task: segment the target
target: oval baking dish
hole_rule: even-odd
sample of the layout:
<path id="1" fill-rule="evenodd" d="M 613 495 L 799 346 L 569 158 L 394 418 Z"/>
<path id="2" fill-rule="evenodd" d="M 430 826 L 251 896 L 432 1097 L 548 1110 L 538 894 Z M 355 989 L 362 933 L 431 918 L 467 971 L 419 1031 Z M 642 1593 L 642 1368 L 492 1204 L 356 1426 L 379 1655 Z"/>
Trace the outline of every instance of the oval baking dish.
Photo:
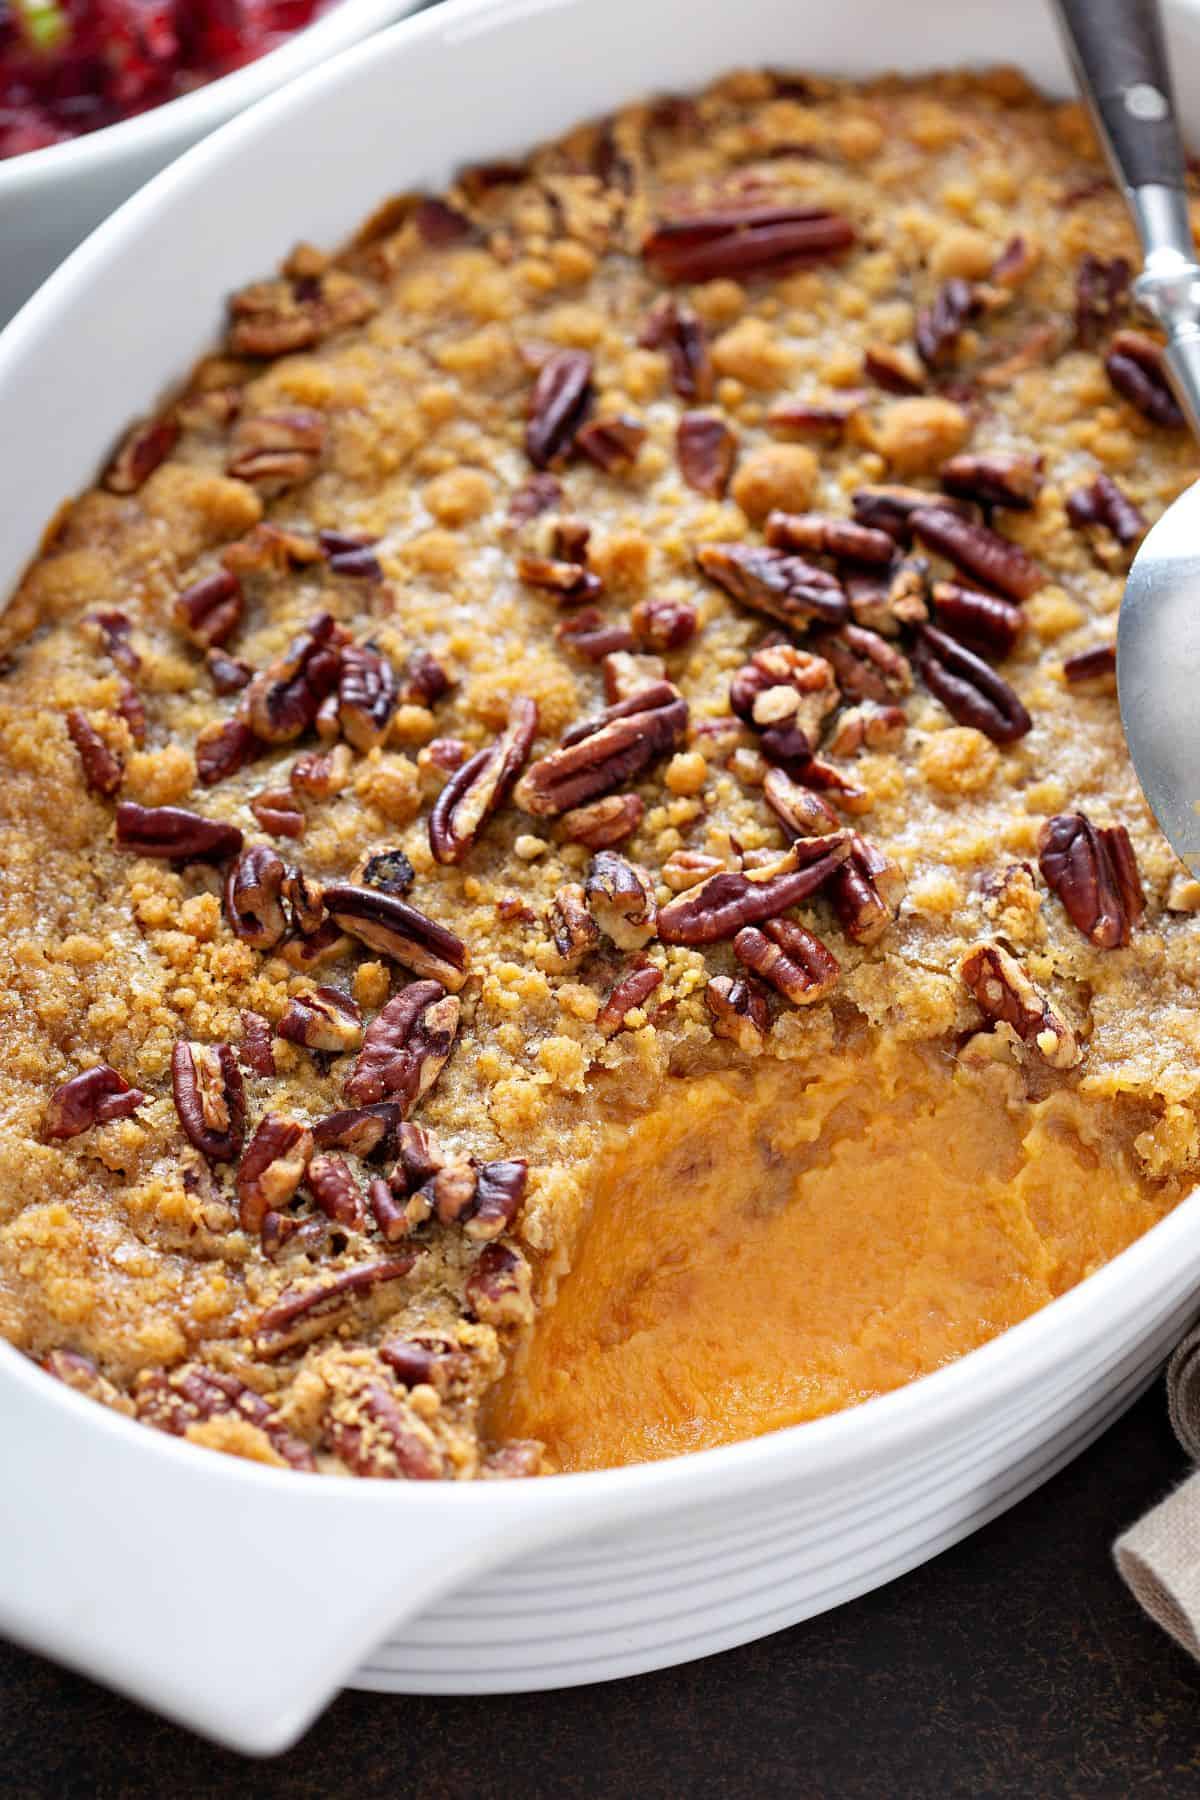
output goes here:
<path id="1" fill-rule="evenodd" d="M 0 1401 L 9 1447 L 0 1510 L 14 1554 L 0 1575 L 0 1627 L 239 1749 L 266 1752 L 289 1743 L 336 1688 L 348 1681 L 401 1692 L 501 1692 L 617 1677 L 703 1655 L 796 1622 L 910 1569 L 1027 1493 L 1092 1439 L 1143 1388 L 1191 1311 L 1200 1274 L 1200 1200 L 1194 1195 L 1107 1267 L 1005 1335 L 913 1385 L 826 1419 L 685 1459 L 541 1481 L 426 1485 L 308 1480 L 197 1451 L 94 1407 L 0 1343 Z M 89 482 L 118 435 L 218 333 L 224 295 L 259 274 L 298 240 L 339 243 L 388 191 L 444 185 L 458 165 L 508 156 L 641 93 L 689 90 L 733 66 L 801 67 L 847 74 L 1010 61 L 1051 91 L 1066 91 L 1066 69 L 1042 6 L 1025 0 L 1004 9 L 933 0 L 919 14 L 881 0 L 782 11 L 769 0 L 679 9 L 678 0 L 452 0 L 304 78 L 196 148 L 97 230 L 0 337 L 0 593 L 10 591 L 62 496 Z M 1200 40 L 1200 11 L 1188 1 L 1172 15 L 1185 44 Z M 1200 90 L 1184 81 L 1184 116 L 1200 122 Z"/>

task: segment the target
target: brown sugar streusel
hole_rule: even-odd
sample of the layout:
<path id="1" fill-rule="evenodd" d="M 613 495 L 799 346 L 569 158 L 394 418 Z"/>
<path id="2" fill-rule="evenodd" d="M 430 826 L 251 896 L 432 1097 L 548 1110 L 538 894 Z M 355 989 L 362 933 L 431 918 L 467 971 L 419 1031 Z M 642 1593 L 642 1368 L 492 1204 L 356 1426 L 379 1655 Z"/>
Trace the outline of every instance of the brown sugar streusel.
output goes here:
<path id="1" fill-rule="evenodd" d="M 0 1205 L 0 1332 L 63 1380 L 159 1429 L 282 1467 L 414 1480 L 528 1474 L 543 1466 L 537 1445 L 488 1442 L 482 1407 L 564 1269 L 604 1135 L 676 1080 L 764 1057 L 805 1069 L 867 1033 L 1005 1071 L 1020 1093 L 1102 1106 L 1161 1212 L 1200 1159 L 1196 910 L 1131 774 L 1111 690 L 1113 628 L 1126 566 L 1146 526 L 1192 476 L 1194 452 L 1129 296 L 1130 232 L 1076 108 L 1046 104 L 1006 71 L 858 85 L 741 72 L 690 99 L 641 103 L 502 168 L 467 170 L 445 198 L 407 197 L 334 259 L 306 247 L 231 301 L 228 336 L 159 416 L 134 426 L 96 488 L 68 507 L 4 616 Z"/>

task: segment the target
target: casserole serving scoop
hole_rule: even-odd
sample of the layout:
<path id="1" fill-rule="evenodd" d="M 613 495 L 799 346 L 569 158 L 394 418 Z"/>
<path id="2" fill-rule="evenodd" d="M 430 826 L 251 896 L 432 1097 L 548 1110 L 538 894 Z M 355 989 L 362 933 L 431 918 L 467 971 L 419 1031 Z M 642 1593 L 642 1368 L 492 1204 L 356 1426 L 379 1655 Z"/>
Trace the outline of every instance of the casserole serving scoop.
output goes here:
<path id="1" fill-rule="evenodd" d="M 1190 429 L 1200 439 L 1200 278 L 1185 192 L 1184 159 L 1157 0 L 1054 0 L 1071 60 L 1137 229 L 1146 261 L 1133 287 L 1136 298 L 1167 332 L 1162 362 Z M 1192 874 L 1200 873 L 1200 484 L 1194 483 L 1170 506 L 1146 536 L 1130 570 L 1118 621 L 1117 674 L 1121 718 L 1135 772 L 1160 828 Z"/>

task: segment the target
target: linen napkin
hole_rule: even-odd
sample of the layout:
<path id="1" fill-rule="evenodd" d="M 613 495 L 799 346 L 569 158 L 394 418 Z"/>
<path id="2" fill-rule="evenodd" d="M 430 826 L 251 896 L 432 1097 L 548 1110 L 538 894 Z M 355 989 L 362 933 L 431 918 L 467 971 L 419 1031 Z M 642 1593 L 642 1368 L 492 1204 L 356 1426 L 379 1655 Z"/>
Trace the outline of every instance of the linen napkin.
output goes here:
<path id="1" fill-rule="evenodd" d="M 1118 1539 L 1113 1549 L 1118 1571 L 1144 1610 L 1195 1658 L 1200 1659 L 1200 1469 Z M 1178 1440 L 1194 1462 L 1200 1463 L 1200 1323 L 1180 1343 L 1169 1362 L 1166 1376 L 1169 1417 Z"/>

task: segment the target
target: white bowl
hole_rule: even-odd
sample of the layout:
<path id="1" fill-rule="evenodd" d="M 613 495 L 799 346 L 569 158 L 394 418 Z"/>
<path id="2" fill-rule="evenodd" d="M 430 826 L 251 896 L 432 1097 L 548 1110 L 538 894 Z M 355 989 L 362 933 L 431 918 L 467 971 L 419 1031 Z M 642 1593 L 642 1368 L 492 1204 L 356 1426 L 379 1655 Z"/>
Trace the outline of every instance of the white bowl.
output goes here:
<path id="1" fill-rule="evenodd" d="M 425 0 L 341 0 L 332 11 L 252 63 L 185 96 L 70 142 L 0 161 L 0 326 L 5 322 L 52 269 L 98 223 L 147 180 L 192 144 L 301 72 L 324 64 L 335 54 L 420 6 Z"/>
<path id="2" fill-rule="evenodd" d="M 0 1529 L 10 1554 L 0 1573 L 0 1628 L 233 1745 L 262 1752 L 286 1745 L 339 1683 L 424 1692 L 490 1692 L 573 1684 L 667 1665 L 758 1637 L 854 1596 L 916 1565 L 1026 1494 L 1095 1436 L 1143 1388 L 1191 1312 L 1200 1275 L 1200 1195 L 1194 1195 L 1113 1263 L 1004 1336 L 918 1383 L 839 1415 L 673 1462 L 531 1482 L 428 1486 L 302 1478 L 233 1461 L 156 1434 L 82 1400 L 0 1344 L 0 1411 L 5 1449 Z M 443 182 L 461 161 L 502 157 L 646 90 L 688 90 L 728 66 L 762 64 L 864 73 L 881 68 L 1014 60 L 1048 88 L 1066 89 L 1065 65 L 1038 0 L 925 0 L 920 12 L 891 0 L 845 0 L 839 5 L 710 0 L 450 0 L 291 86 L 193 150 L 94 233 L 0 338 L 0 594 L 10 587 L 63 493 L 89 480 L 120 431 L 218 331 L 224 292 L 265 269 L 299 237 L 337 243 L 389 190 Z M 1200 123 L 1200 13 L 1192 0 L 1174 11 L 1186 116 Z"/>

